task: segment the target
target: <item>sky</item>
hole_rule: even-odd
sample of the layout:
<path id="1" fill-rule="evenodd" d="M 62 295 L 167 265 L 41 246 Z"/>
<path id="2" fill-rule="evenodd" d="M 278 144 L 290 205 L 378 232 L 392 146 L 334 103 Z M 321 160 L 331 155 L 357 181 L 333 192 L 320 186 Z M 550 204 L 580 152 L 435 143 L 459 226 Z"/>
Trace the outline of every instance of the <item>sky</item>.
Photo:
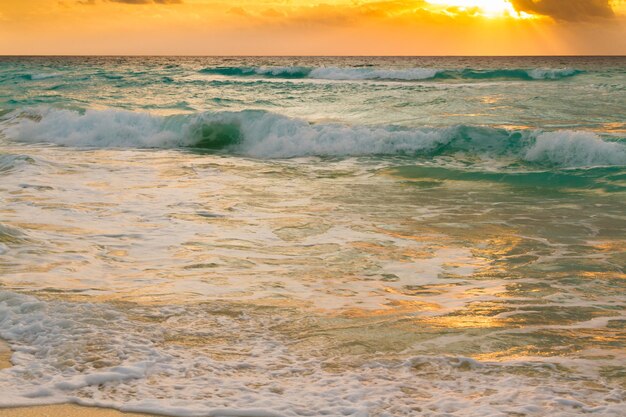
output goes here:
<path id="1" fill-rule="evenodd" d="M 626 55 L 626 0 L 275 0 L 0 0 L 0 54 L 7 55 Z"/>

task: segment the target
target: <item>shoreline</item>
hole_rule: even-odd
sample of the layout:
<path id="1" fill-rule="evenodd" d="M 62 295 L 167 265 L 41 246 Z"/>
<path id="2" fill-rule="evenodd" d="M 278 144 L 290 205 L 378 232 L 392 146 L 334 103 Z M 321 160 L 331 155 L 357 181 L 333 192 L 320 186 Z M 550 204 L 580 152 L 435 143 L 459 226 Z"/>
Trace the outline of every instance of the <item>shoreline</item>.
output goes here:
<path id="1" fill-rule="evenodd" d="M 12 355 L 12 351 L 8 343 L 4 340 L 0 338 L 0 370 L 12 367 L 12 364 L 10 360 Z"/>
<path id="2" fill-rule="evenodd" d="M 0 409 L 0 417 L 159 417 L 154 415 L 139 413 L 128 413 L 122 412 L 112 409 L 93 407 L 87 407 L 70 404 L 62 404 L 60 405 L 34 406 Z"/>
<path id="3" fill-rule="evenodd" d="M 58 405 L 32 406 L 8 408 L 0 408 L 0 417 L 98 417 L 158 417 L 155 415 L 140 413 L 128 413 L 122 412 L 112 409 L 93 407 L 86 407 L 73 404 L 62 404 Z M 12 355 L 12 351 L 8 343 L 0 338 L 0 370 L 12 367 L 10 359 Z"/>

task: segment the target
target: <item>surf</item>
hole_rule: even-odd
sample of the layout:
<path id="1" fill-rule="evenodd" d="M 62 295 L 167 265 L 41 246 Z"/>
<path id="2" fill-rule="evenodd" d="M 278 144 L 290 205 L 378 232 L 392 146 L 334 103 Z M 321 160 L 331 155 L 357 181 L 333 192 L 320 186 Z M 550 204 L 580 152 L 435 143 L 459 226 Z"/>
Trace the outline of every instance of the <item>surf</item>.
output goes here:
<path id="1" fill-rule="evenodd" d="M 462 80 L 520 80 L 525 81 L 548 80 L 559 80 L 576 76 L 583 73 L 583 71 L 569 68 L 542 68 L 520 69 L 474 69 L 470 68 L 460 69 L 413 68 L 399 69 L 370 68 L 314 67 L 289 66 L 277 67 L 271 66 L 251 67 L 222 67 L 203 68 L 199 73 L 232 77 L 253 77 L 299 79 L 341 80 L 387 80 L 394 81 L 447 80 L 457 79 Z"/>
<path id="2" fill-rule="evenodd" d="M 486 126 L 460 125 L 445 127 L 407 127 L 390 124 L 370 126 L 335 123 L 312 123 L 306 120 L 260 110 L 226 111 L 212 111 L 166 116 L 112 109 L 100 110 L 73 110 L 48 107 L 39 107 L 15 111 L 2 117 L 0 130 L 6 138 L 19 142 L 36 143 L 42 142 L 65 146 L 111 148 L 197 148 L 259 158 L 289 158 L 313 156 L 326 157 L 342 157 L 396 155 L 424 158 L 440 156 L 452 156 L 463 161 L 498 160 L 508 164 L 517 163 L 564 168 L 604 166 L 626 166 L 626 146 L 623 138 L 604 138 L 593 132 L 571 130 L 505 129 Z"/>

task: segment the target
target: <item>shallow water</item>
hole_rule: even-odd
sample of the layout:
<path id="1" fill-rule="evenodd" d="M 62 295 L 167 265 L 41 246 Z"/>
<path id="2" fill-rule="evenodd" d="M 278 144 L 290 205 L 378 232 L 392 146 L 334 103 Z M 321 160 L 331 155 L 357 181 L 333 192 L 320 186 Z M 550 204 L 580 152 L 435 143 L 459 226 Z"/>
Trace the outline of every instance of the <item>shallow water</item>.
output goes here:
<path id="1" fill-rule="evenodd" d="M 14 348 L 13 367 L 0 372 L 0 406 L 72 402 L 185 416 L 523 416 L 622 415 L 626 402 L 625 333 L 626 148 L 624 87 L 626 80 L 625 58 L 0 58 L 0 335 Z"/>

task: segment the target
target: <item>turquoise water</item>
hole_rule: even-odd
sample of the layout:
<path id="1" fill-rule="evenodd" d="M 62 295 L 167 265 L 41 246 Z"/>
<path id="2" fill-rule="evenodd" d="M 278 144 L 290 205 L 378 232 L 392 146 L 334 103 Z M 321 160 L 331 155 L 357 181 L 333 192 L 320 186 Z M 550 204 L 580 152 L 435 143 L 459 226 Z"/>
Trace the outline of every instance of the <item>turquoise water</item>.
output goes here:
<path id="1" fill-rule="evenodd" d="M 29 58 L 5 57 L 0 60 L 0 335 L 13 348 L 12 367 L 0 371 L 0 407 L 67 402 L 186 416 L 571 416 L 576 415 L 621 416 L 626 405 L 625 315 L 626 263 L 626 57 L 426 58 Z"/>

